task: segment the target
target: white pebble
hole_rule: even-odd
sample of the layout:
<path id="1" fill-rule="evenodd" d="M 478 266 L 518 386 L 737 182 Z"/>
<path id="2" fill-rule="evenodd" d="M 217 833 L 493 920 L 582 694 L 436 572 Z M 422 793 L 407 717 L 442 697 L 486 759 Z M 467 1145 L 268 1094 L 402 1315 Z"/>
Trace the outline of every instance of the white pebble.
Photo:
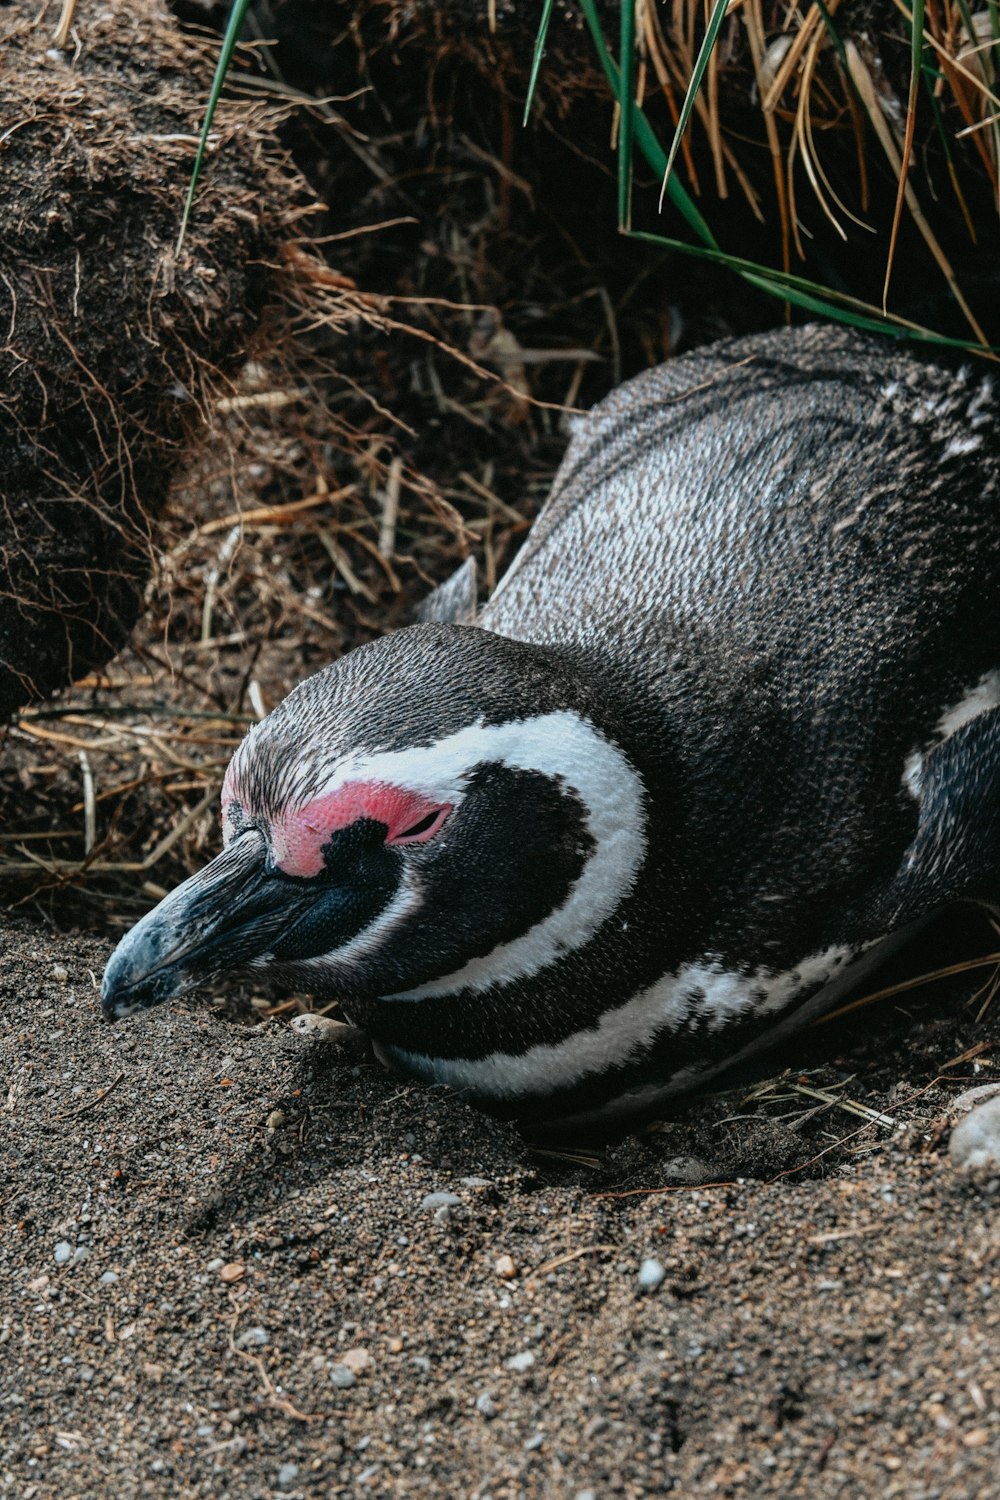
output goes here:
<path id="1" fill-rule="evenodd" d="M 964 1091 L 951 1101 L 948 1108 L 948 1114 L 955 1118 L 967 1112 L 976 1105 L 1000 1094 L 1000 1083 L 994 1082 L 973 1087 Z"/>
<path id="2" fill-rule="evenodd" d="M 68 1241 L 61 1241 L 56 1244 L 54 1252 L 54 1258 L 57 1264 L 64 1264 L 70 1261 L 74 1252 L 73 1247 Z"/>
<path id="3" fill-rule="evenodd" d="M 356 1376 L 365 1372 L 373 1367 L 374 1359 L 368 1350 L 362 1347 L 355 1347 L 347 1351 L 341 1356 L 340 1364 Z"/>
<path id="4" fill-rule="evenodd" d="M 638 1277 L 640 1288 L 644 1291 L 655 1291 L 665 1279 L 666 1271 L 662 1264 L 655 1258 L 646 1258 L 641 1264 Z"/>
<path id="5" fill-rule="evenodd" d="M 530 1351 L 524 1351 L 509 1358 L 506 1362 L 506 1367 L 517 1373 L 523 1373 L 532 1368 L 536 1362 L 536 1355 Z"/>
<path id="6" fill-rule="evenodd" d="M 356 1376 L 344 1364 L 333 1364 L 329 1371 L 331 1383 L 336 1387 L 342 1389 L 347 1389 L 354 1386 L 356 1382 Z"/>
<path id="7" fill-rule="evenodd" d="M 290 1488 L 298 1477 L 299 1471 L 298 1465 L 293 1462 L 286 1462 L 280 1467 L 277 1477 L 277 1483 L 279 1488 L 284 1489 Z"/>
<path id="8" fill-rule="evenodd" d="M 462 1200 L 452 1192 L 434 1192 L 424 1196 L 420 1204 L 421 1209 L 427 1211 L 434 1211 L 439 1209 L 460 1206 Z"/>
<path id="9" fill-rule="evenodd" d="M 267 1332 L 263 1327 L 255 1326 L 247 1329 L 235 1340 L 235 1347 L 239 1349 L 246 1349 L 250 1347 L 262 1347 L 267 1345 L 269 1341 Z"/>
<path id="10" fill-rule="evenodd" d="M 492 1420 L 497 1414 L 498 1409 L 496 1403 L 491 1395 L 487 1392 L 483 1392 L 478 1396 L 475 1404 L 478 1412 L 487 1420 Z"/>
<path id="11" fill-rule="evenodd" d="M 359 1034 L 357 1029 L 344 1023 L 325 1016 L 311 1013 L 303 1013 L 293 1018 L 290 1023 L 291 1029 L 301 1037 L 328 1042 L 337 1042 L 346 1041 Z"/>
<path id="12" fill-rule="evenodd" d="M 690 1155 L 681 1155 L 665 1161 L 662 1165 L 662 1176 L 683 1184 L 695 1185 L 707 1183 L 715 1174 L 710 1166 L 701 1159 Z"/>
<path id="13" fill-rule="evenodd" d="M 61 984 L 67 983 L 69 979 L 69 972 L 62 964 L 55 964 L 52 969 L 52 978 Z"/>
<path id="14" fill-rule="evenodd" d="M 959 1169 L 968 1170 L 984 1167 L 1000 1167 L 1000 1094 L 975 1107 L 953 1130 L 950 1141 L 949 1152 L 953 1165 Z"/>

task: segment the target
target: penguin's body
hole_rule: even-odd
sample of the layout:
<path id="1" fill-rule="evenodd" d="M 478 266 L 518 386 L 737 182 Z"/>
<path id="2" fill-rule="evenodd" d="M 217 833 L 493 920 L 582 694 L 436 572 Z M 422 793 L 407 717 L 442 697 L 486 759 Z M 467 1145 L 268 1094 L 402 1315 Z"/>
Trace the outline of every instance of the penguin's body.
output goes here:
<path id="1" fill-rule="evenodd" d="M 640 1115 L 833 1002 L 891 940 L 952 901 L 1000 901 L 1000 469 L 990 378 L 926 366 L 894 345 L 827 328 L 806 328 L 720 345 L 643 374 L 619 388 L 578 426 L 548 502 L 514 564 L 474 626 L 439 621 L 468 617 L 461 587 L 436 602 L 437 619 L 360 650 L 300 686 L 243 744 L 227 777 L 230 849 L 135 928 L 108 966 L 105 1006 L 113 1015 L 144 1007 L 220 968 L 219 955 L 340 998 L 393 1065 L 511 1114 L 562 1123 Z M 216 889 L 255 889 L 228 948 L 215 930 L 194 964 L 191 949 Z M 329 921 L 300 898 L 333 882 Z M 276 888 L 300 903 L 283 926 Z"/>

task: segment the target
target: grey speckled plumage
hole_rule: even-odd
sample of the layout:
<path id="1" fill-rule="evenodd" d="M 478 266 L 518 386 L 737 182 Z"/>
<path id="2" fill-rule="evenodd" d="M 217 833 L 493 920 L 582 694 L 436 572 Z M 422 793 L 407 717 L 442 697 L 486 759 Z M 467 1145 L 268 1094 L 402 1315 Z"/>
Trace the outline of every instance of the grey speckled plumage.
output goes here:
<path id="1" fill-rule="evenodd" d="M 993 378 L 979 366 L 955 374 L 918 360 L 907 347 L 823 326 L 713 347 L 647 372 L 617 389 L 579 425 L 543 513 L 479 623 L 513 638 L 575 647 L 617 676 L 636 671 L 670 733 L 660 737 L 674 773 L 690 779 L 701 845 L 713 810 L 712 843 L 724 856 L 711 878 L 739 892 L 738 928 L 757 920 L 760 899 L 808 857 L 819 877 L 816 905 L 840 906 L 913 835 L 916 812 L 901 783 L 900 768 L 913 747 L 932 741 L 938 717 L 1000 663 L 1000 460 Z M 788 954 L 780 931 L 759 934 L 758 953 Z M 754 742 L 761 748 L 756 760 L 757 785 L 739 773 Z M 950 861 L 961 868 L 958 827 Z"/>
<path id="2" fill-rule="evenodd" d="M 636 377 L 579 422 L 545 510 L 475 626 L 448 622 L 468 618 L 469 574 L 429 603 L 432 620 L 353 653 L 300 686 L 242 745 L 227 789 L 230 849 L 135 929 L 109 965 L 105 1005 L 113 1015 L 140 1009 L 222 967 L 217 930 L 194 963 L 189 915 L 259 867 L 232 961 L 341 998 L 396 1067 L 464 1090 L 493 1109 L 552 1121 L 640 1114 L 834 1000 L 886 942 L 952 900 L 1000 901 L 1000 450 L 991 378 L 980 369 L 939 370 L 898 345 L 818 326 L 717 345 Z"/>

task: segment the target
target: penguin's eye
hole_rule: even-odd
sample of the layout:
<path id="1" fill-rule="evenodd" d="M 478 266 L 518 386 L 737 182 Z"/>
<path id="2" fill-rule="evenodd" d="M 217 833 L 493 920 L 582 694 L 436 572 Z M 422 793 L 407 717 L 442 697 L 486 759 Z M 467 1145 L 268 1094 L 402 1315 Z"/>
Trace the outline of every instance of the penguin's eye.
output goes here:
<path id="1" fill-rule="evenodd" d="M 440 828 L 451 810 L 451 806 L 447 804 L 433 808 L 416 822 L 396 833 L 392 833 L 385 841 L 389 844 L 394 845 L 415 842 L 427 842 Z"/>

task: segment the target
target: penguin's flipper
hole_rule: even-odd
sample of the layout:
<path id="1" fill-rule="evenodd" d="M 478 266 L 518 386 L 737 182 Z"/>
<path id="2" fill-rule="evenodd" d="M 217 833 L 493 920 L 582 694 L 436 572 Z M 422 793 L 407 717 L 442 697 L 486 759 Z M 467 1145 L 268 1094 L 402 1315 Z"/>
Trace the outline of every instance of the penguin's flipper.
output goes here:
<path id="1" fill-rule="evenodd" d="M 894 884 L 894 894 L 902 904 L 901 915 L 928 912 L 943 904 L 962 899 L 1000 904 L 1000 707 L 978 715 L 925 754 L 920 771 L 920 814 L 916 835 Z"/>
<path id="2" fill-rule="evenodd" d="M 414 613 L 416 622 L 425 624 L 434 623 L 475 624 L 477 613 L 477 594 L 478 576 L 475 558 L 470 556 L 447 580 L 432 591 Z"/>

